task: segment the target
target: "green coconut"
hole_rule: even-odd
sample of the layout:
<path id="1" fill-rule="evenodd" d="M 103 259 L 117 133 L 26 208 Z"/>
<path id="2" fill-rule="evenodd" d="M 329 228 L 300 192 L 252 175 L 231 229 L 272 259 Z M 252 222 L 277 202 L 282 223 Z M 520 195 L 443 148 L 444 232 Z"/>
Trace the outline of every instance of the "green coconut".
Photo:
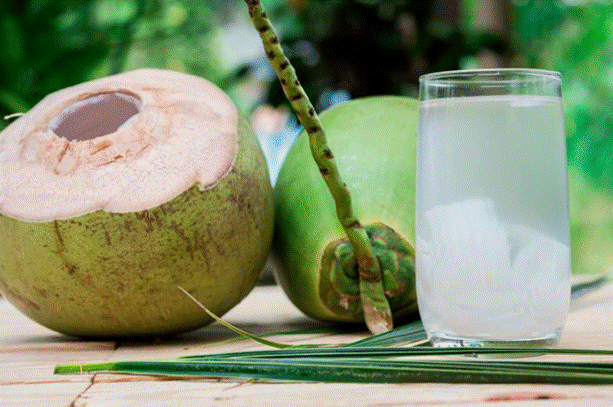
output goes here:
<path id="1" fill-rule="evenodd" d="M 269 254 L 273 225 L 272 193 L 264 157 L 251 127 L 223 92 L 200 77 L 146 68 L 81 84 L 50 95 L 0 133 L 0 293 L 12 304 L 35 321 L 63 334 L 94 337 L 163 335 L 187 331 L 204 326 L 212 320 L 179 289 L 184 288 L 216 314 L 222 315 L 251 291 Z"/>
<path id="2" fill-rule="evenodd" d="M 366 229 L 382 269 L 385 293 L 395 317 L 417 316 L 414 265 L 414 214 L 417 120 L 417 101 L 407 97 L 381 96 L 354 100 L 327 110 L 321 116 L 321 121 L 343 179 L 351 192 L 354 211 Z M 335 204 L 319 171 L 311 157 L 308 134 L 302 132 L 291 147 L 281 169 L 274 189 L 275 203 L 275 233 L 273 249 L 276 266 L 274 275 L 292 302 L 304 313 L 319 320 L 345 322 L 360 322 L 364 320 L 355 255 L 335 212 Z"/>

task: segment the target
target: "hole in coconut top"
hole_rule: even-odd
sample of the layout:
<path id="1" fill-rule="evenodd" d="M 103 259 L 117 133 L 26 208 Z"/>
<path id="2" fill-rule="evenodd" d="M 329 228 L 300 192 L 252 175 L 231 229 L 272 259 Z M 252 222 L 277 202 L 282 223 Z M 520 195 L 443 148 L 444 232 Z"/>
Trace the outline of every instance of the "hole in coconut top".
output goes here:
<path id="1" fill-rule="evenodd" d="M 99 94 L 77 102 L 65 109 L 52 119 L 49 125 L 50 129 L 60 136 L 72 141 L 80 141 L 92 139 L 112 133 L 118 130 L 120 126 L 133 116 L 138 113 L 141 106 L 141 101 L 136 95 L 122 92 L 108 92 Z"/>

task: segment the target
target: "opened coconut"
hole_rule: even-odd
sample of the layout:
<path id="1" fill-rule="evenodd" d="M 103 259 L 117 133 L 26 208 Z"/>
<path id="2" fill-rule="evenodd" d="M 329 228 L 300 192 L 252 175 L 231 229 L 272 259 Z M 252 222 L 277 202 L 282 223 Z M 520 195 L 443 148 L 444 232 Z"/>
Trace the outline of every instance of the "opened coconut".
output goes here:
<path id="1" fill-rule="evenodd" d="M 191 330 L 207 324 L 211 319 L 177 287 L 182 287 L 219 316 L 239 302 L 253 287 L 269 253 L 273 220 L 272 193 L 264 157 L 249 124 L 223 92 L 200 77 L 148 68 L 88 82 L 51 94 L 0 133 L 0 292 L 17 308 L 36 321 L 56 331 L 75 336 L 120 336 L 161 335 Z"/>

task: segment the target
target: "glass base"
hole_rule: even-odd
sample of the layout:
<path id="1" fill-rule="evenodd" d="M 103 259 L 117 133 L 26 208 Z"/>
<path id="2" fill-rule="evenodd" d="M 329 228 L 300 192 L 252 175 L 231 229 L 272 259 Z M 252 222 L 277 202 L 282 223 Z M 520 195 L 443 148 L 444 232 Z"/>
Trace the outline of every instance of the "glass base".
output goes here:
<path id="1" fill-rule="evenodd" d="M 557 332 L 550 335 L 538 338 L 534 338 L 522 340 L 496 340 L 472 338 L 459 338 L 435 334 L 429 335 L 429 339 L 434 347 L 456 347 L 469 348 L 473 347 L 482 348 L 512 348 L 535 349 L 535 353 L 530 353 L 514 354 L 510 353 L 488 354 L 481 355 L 473 354 L 468 354 L 466 356 L 488 358 L 530 357 L 542 354 L 538 349 L 548 348 L 556 346 L 561 334 Z"/>

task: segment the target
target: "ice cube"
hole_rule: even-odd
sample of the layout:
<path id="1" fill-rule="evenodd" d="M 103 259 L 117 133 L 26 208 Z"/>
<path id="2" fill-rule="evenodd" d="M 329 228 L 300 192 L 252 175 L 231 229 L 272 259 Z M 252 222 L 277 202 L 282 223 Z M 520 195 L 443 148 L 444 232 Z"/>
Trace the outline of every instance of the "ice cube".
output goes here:
<path id="1" fill-rule="evenodd" d="M 422 263 L 427 270 L 418 270 L 424 274 L 422 279 L 427 285 L 429 307 L 440 316 L 450 313 L 456 322 L 472 319 L 474 312 L 499 312 L 512 307 L 508 300 L 508 288 L 511 266 L 508 234 L 505 225 L 497 218 L 493 203 L 490 199 L 472 198 L 463 201 L 434 207 L 425 214 L 431 233 L 431 238 L 427 245 L 426 262 Z M 451 314 L 449 306 L 455 309 Z"/>

